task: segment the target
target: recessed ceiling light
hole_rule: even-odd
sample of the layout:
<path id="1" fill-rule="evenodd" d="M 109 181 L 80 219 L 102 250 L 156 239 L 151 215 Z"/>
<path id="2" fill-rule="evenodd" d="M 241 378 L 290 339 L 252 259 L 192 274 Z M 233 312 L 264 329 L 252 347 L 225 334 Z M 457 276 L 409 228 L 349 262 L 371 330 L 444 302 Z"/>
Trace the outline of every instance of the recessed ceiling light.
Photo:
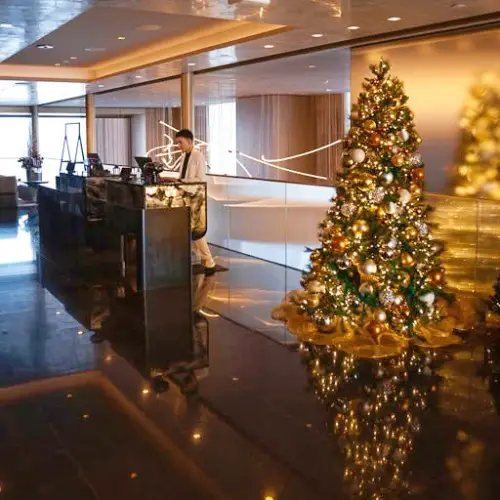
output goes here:
<path id="1" fill-rule="evenodd" d="M 99 88 L 103 88 L 106 87 L 102 84 L 99 84 L 98 86 Z"/>
<path id="2" fill-rule="evenodd" d="M 326 91 L 327 92 L 331 92 L 334 90 L 332 89 L 327 88 Z"/>
<path id="3" fill-rule="evenodd" d="M 75 60 L 78 58 L 75 56 L 71 56 L 70 58 L 71 60 Z"/>
<path id="4" fill-rule="evenodd" d="M 14 28 L 14 25 L 13 25 L 9 23 L 1 23 L 0 26 L 0 28 L 6 28 L 4 29 Z"/>
<path id="5" fill-rule="evenodd" d="M 188 65 L 189 66 L 196 66 L 197 63 L 193 62 L 189 62 Z"/>
<path id="6" fill-rule="evenodd" d="M 140 75 L 135 75 L 135 78 L 139 79 L 143 77 Z"/>
<path id="7" fill-rule="evenodd" d="M 311 37 L 316 38 L 320 38 L 324 36 L 324 35 L 320 33 L 315 33 L 317 34 L 312 34 Z"/>
<path id="8" fill-rule="evenodd" d="M 311 69 L 315 69 L 317 67 L 314 65 L 309 65 L 310 70 Z"/>
<path id="9" fill-rule="evenodd" d="M 463 3 L 454 3 L 456 4 L 452 4 L 452 8 L 461 9 L 461 8 L 465 8 L 467 5 Z"/>
<path id="10" fill-rule="evenodd" d="M 348 26 L 347 28 L 348 30 L 352 30 L 352 31 L 360 29 L 360 27 L 355 25 L 351 25 L 353 26 Z"/>
<path id="11" fill-rule="evenodd" d="M 49 50 L 54 48 L 54 46 L 49 44 L 37 44 L 36 48 L 43 50 Z"/>
<path id="12" fill-rule="evenodd" d="M 59 67 L 61 64 L 59 63 L 55 63 L 55 66 Z"/>
<path id="13" fill-rule="evenodd" d="M 123 36 L 119 36 L 118 38 L 117 36 L 117 40 L 124 40 L 127 38 Z"/>
<path id="14" fill-rule="evenodd" d="M 84 51 L 89 52 L 103 52 L 107 49 L 104 48 L 94 47 L 88 47 L 90 48 L 85 48 Z"/>
<path id="15" fill-rule="evenodd" d="M 262 46 L 266 49 L 270 49 L 274 48 L 274 45 L 269 44 Z"/>
<path id="16" fill-rule="evenodd" d="M 154 24 L 151 24 L 147 25 L 143 25 L 138 27 L 137 30 L 142 31 L 156 31 L 161 29 L 161 26 L 159 25 Z"/>
<path id="17" fill-rule="evenodd" d="M 64 60 L 63 62 L 64 64 L 68 64 L 70 62 L 68 60 Z"/>
<path id="18" fill-rule="evenodd" d="M 396 16 L 392 17 L 387 18 L 387 20 L 391 22 L 396 22 L 401 20 L 401 18 Z"/>

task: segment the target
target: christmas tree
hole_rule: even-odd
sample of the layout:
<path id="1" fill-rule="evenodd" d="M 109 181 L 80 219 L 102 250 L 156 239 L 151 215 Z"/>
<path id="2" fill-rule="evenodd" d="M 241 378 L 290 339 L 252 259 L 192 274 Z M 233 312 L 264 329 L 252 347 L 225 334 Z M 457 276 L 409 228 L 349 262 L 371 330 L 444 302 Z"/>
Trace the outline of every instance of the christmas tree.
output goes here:
<path id="1" fill-rule="evenodd" d="M 408 461 L 413 449 L 414 438 L 420 429 L 420 415 L 433 401 L 437 393 L 437 377 L 433 371 L 437 362 L 435 354 L 414 349 L 395 357 L 378 360 L 361 359 L 329 346 L 316 346 L 305 342 L 301 347 L 301 353 L 307 367 L 311 388 L 330 413 L 328 417 L 332 432 L 338 439 L 340 450 L 344 458 L 344 476 L 348 498 L 384 499 L 389 498 L 406 498 L 409 488 L 409 472 Z"/>
<path id="2" fill-rule="evenodd" d="M 345 328 L 377 338 L 386 334 L 409 338 L 418 334 L 440 319 L 443 304 L 445 276 L 439 256 L 443 249 L 443 245 L 433 239 L 428 218 L 431 209 L 423 200 L 424 169 L 418 148 L 422 141 L 413 124 L 413 114 L 406 104 L 408 97 L 404 94 L 402 81 L 390 75 L 390 65 L 384 60 L 370 68 L 374 76 L 365 79 L 358 103 L 353 106 L 350 131 L 344 141 L 343 163 L 345 167 L 326 217 L 320 225 L 320 247 L 310 253 L 310 266 L 302 277 L 303 292 L 297 294 L 295 302 L 301 310 L 320 331 L 326 332 L 338 330 L 339 320 Z"/>
<path id="3" fill-rule="evenodd" d="M 468 98 L 465 104 L 460 126 L 462 134 L 459 156 L 459 163 L 456 170 L 454 193 L 460 196 L 477 196 L 500 200 L 500 78 L 491 72 L 483 75 L 479 82 L 472 87 Z"/>

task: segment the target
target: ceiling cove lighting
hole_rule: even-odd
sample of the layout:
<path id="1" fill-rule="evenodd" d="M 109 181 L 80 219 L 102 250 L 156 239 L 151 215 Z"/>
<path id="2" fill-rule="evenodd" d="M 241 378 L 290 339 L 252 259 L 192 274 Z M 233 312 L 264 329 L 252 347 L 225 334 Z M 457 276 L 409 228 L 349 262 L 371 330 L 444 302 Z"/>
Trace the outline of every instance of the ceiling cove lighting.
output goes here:
<path id="1" fill-rule="evenodd" d="M 50 50 L 54 48 L 54 46 L 50 44 L 38 44 L 35 46 L 39 49 L 44 50 Z"/>
<path id="2" fill-rule="evenodd" d="M 396 16 L 391 17 L 387 18 L 388 21 L 392 22 L 396 22 L 401 20 L 401 18 Z"/>

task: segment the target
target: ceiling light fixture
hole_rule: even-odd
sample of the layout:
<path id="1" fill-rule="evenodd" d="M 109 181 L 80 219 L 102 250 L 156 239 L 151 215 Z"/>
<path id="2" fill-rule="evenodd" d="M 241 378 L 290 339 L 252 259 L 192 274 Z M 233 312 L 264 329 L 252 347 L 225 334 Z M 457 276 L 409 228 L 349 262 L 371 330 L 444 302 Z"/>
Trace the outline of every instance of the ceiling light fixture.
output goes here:
<path id="1" fill-rule="evenodd" d="M 13 25 L 9 23 L 1 23 L 0 26 L 0 28 L 8 29 L 10 28 L 14 28 L 14 25 Z"/>
<path id="2" fill-rule="evenodd" d="M 38 44 L 35 46 L 39 49 L 44 50 L 49 50 L 54 48 L 54 46 L 49 44 Z"/>
<path id="3" fill-rule="evenodd" d="M 55 63 L 56 68 L 57 67 L 61 66 L 61 64 L 59 63 Z"/>
<path id="4" fill-rule="evenodd" d="M 401 20 L 401 18 L 396 16 L 392 17 L 387 18 L 387 20 L 391 22 L 396 22 Z"/>
<path id="5" fill-rule="evenodd" d="M 190 67 L 195 66 L 196 66 L 197 63 L 193 62 L 189 62 L 188 65 L 188 66 L 192 66 Z"/>
<path id="6" fill-rule="evenodd" d="M 274 48 L 274 45 L 269 44 L 262 46 L 266 49 L 270 49 Z"/>
<path id="7" fill-rule="evenodd" d="M 322 38 L 324 35 L 320 33 L 315 33 L 317 34 L 312 34 L 311 37 L 316 38 Z"/>
<path id="8" fill-rule="evenodd" d="M 456 4 L 452 4 L 452 8 L 461 9 L 461 8 L 465 8 L 467 5 L 463 3 L 454 3 Z"/>
<path id="9" fill-rule="evenodd" d="M 331 92 L 334 90 L 329 88 L 328 88 L 327 87 L 326 92 Z"/>
<path id="10" fill-rule="evenodd" d="M 142 78 L 142 76 L 140 75 L 135 75 L 135 78 L 138 79 Z"/>
<path id="11" fill-rule="evenodd" d="M 310 70 L 311 69 L 315 69 L 317 67 L 314 65 L 309 65 Z"/>
<path id="12" fill-rule="evenodd" d="M 75 56 L 71 56 L 70 58 L 71 60 L 75 60 L 78 58 Z"/>
<path id="13" fill-rule="evenodd" d="M 64 60 L 63 63 L 65 64 L 69 64 L 69 60 Z"/>
<path id="14" fill-rule="evenodd" d="M 348 26 L 347 29 L 352 31 L 357 30 L 361 29 L 360 28 L 359 26 L 353 25 L 352 26 Z"/>
<path id="15" fill-rule="evenodd" d="M 124 40 L 127 38 L 123 36 L 119 36 L 118 38 L 117 36 L 117 40 Z"/>
<path id="16" fill-rule="evenodd" d="M 87 52 L 103 52 L 107 49 L 104 48 L 92 47 L 88 48 L 85 48 L 84 51 Z"/>
<path id="17" fill-rule="evenodd" d="M 99 84 L 98 87 L 99 88 L 103 88 L 106 87 L 102 84 Z"/>

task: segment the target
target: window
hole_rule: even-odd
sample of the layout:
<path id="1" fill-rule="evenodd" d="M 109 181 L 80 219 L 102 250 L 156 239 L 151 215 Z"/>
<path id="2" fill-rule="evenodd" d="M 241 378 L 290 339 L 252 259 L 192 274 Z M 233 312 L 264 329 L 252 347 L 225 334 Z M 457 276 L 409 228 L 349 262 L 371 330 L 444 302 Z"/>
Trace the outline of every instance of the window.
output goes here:
<path id="1" fill-rule="evenodd" d="M 209 105 L 208 108 L 208 141 L 209 145 L 208 158 L 210 173 L 224 175 L 236 175 L 236 101 L 230 101 Z"/>
<path id="2" fill-rule="evenodd" d="M 30 138 L 31 118 L 26 116 L 4 116 L 0 118 L 0 135 L 1 139 L 0 144 L 0 175 L 9 176 L 16 176 L 16 178 L 25 180 L 25 174 L 20 164 L 17 160 L 21 157 L 27 156 L 30 152 Z"/>

